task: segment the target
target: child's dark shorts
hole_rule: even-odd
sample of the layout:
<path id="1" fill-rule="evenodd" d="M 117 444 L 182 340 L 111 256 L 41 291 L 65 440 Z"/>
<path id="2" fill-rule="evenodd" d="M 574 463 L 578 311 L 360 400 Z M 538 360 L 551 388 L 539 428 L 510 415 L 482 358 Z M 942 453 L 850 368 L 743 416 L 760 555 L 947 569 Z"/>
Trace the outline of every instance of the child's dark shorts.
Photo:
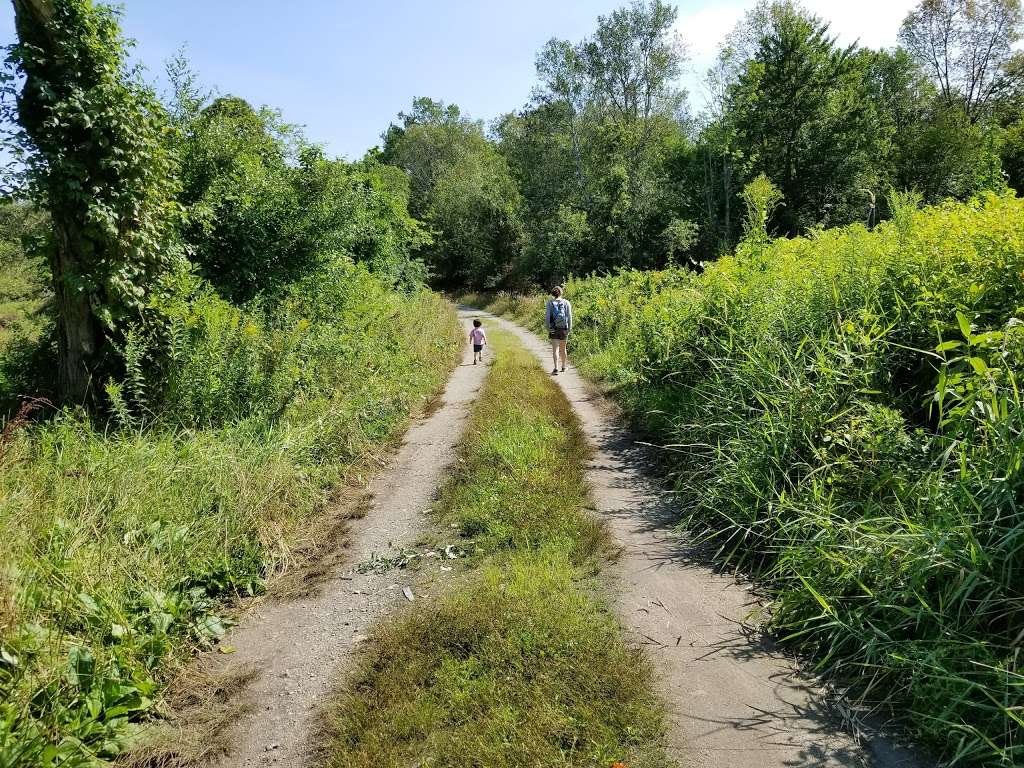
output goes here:
<path id="1" fill-rule="evenodd" d="M 551 329 L 549 332 L 549 339 L 556 340 L 567 340 L 568 331 L 563 329 Z"/>
<path id="2" fill-rule="evenodd" d="M 474 343 L 473 348 L 474 353 L 478 353 L 482 352 L 483 348 L 483 344 L 475 344 Z"/>

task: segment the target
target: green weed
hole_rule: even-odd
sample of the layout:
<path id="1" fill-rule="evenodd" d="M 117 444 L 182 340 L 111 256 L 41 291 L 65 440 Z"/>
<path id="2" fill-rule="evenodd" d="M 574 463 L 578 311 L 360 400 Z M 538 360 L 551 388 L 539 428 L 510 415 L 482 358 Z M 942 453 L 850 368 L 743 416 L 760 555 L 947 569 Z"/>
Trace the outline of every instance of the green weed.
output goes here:
<path id="1" fill-rule="evenodd" d="M 133 724 L 157 714 L 160 692 L 177 665 L 194 649 L 215 643 L 226 627 L 225 604 L 238 596 L 258 593 L 322 536 L 331 491 L 354 464 L 400 432 L 411 411 L 438 389 L 453 362 L 459 331 L 451 306 L 429 293 L 404 295 L 391 291 L 359 267 L 334 276 L 322 276 L 303 302 L 300 288 L 279 312 L 241 311 L 211 296 L 190 303 L 189 314 L 180 314 L 180 337 L 165 390 L 150 385 L 144 339 L 130 355 L 126 379 L 108 386 L 121 427 L 102 431 L 82 415 L 66 411 L 48 423 L 9 432 L 0 468 L 0 764 L 68 767 L 100 764 L 116 756 L 132 738 Z"/>

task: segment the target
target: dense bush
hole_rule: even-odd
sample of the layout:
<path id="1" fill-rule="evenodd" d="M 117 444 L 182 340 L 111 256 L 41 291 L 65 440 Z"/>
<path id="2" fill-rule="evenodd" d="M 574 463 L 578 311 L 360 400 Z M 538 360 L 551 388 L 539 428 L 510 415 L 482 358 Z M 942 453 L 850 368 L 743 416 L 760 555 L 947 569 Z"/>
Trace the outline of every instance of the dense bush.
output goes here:
<path id="1" fill-rule="evenodd" d="M 3 765 L 90 765 L 121 750 L 129 722 L 152 714 L 154 697 L 174 664 L 190 648 L 217 638 L 223 631 L 223 598 L 260 591 L 265 581 L 295 558 L 294 550 L 323 533 L 323 508 L 346 468 L 399 431 L 410 411 L 441 384 L 453 359 L 457 328 L 451 308 L 431 293 L 396 294 L 361 267 L 338 265 L 294 285 L 281 305 L 261 310 L 236 308 L 199 285 L 192 296 L 165 310 L 172 320 L 170 361 L 162 376 L 151 377 L 144 338 L 129 335 L 126 380 L 106 385 L 120 427 L 101 431 L 80 414 L 65 412 L 46 425 L 6 432 L 0 446 L 0 756 Z"/>
<path id="2" fill-rule="evenodd" d="M 762 246 L 746 245 L 698 275 L 682 271 L 633 273 L 569 282 L 575 313 L 574 353 L 585 370 L 611 386 L 641 427 L 662 441 L 689 525 L 713 540 L 726 562 L 760 576 L 773 598 L 769 626 L 867 704 L 891 710 L 956 763 L 1003 765 L 1024 761 L 1020 715 L 1024 693 L 1018 650 L 1024 633 L 1024 514 L 1024 414 L 1020 378 L 1024 365 L 1024 200 L 992 196 L 980 202 L 914 210 L 911 198 L 895 199 L 895 218 L 871 233 L 859 225 Z M 537 301 L 514 304 L 504 306 L 540 318 Z"/>
<path id="3" fill-rule="evenodd" d="M 277 113 L 266 108 L 257 110 L 238 97 L 221 97 L 201 108 L 203 101 L 191 102 L 193 117 L 184 121 L 177 144 L 183 188 L 180 198 L 189 215 L 182 233 L 202 274 L 224 295 L 236 301 L 277 293 L 293 281 L 333 260 L 341 252 L 367 264 L 378 274 L 394 282 L 416 285 L 425 277 L 421 265 L 412 258 L 414 250 L 431 241 L 421 223 L 409 216 L 409 180 L 395 170 L 372 161 L 352 164 L 327 158 L 320 149 L 310 144 L 295 127 L 284 123 Z M 178 102 L 188 101 L 185 95 L 178 93 Z"/>

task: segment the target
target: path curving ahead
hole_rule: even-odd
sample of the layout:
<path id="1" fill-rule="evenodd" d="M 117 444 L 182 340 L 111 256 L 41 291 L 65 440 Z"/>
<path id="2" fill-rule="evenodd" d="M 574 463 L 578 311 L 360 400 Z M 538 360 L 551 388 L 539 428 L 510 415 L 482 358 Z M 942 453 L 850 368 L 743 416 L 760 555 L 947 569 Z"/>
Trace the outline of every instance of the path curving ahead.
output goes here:
<path id="1" fill-rule="evenodd" d="M 644 646 L 655 667 L 658 687 L 669 713 L 669 742 L 673 756 L 686 768 L 925 768 L 926 764 L 882 737 L 866 734 L 857 739 L 847 733 L 811 683 L 797 672 L 794 663 L 763 639 L 744 631 L 743 621 L 757 604 L 749 592 L 730 577 L 715 573 L 672 527 L 677 516 L 672 501 L 649 471 L 657 464 L 618 422 L 609 403 L 571 369 L 555 378 L 577 413 L 594 452 L 586 471 L 597 512 L 608 524 L 623 554 L 608 570 L 617 611 L 633 642 Z M 486 318 L 488 323 L 513 332 L 548 370 L 551 363 L 550 345 L 524 328 L 488 313 L 461 306 L 461 312 Z"/>
<path id="2" fill-rule="evenodd" d="M 372 499 L 364 517 L 350 523 L 343 562 L 328 573 L 315 595 L 292 599 L 268 599 L 248 612 L 223 643 L 236 649 L 228 663 L 236 668 L 253 668 L 257 676 L 244 692 L 250 706 L 228 732 L 227 754 L 215 763 L 219 768 L 301 768 L 321 764 L 319 731 L 323 706 L 329 703 L 331 689 L 348 670 L 356 648 L 366 637 L 371 626 L 409 603 L 404 589 L 412 587 L 412 576 L 401 570 L 361 573 L 357 566 L 375 557 L 392 558 L 415 544 L 428 525 L 424 512 L 433 503 L 448 466 L 452 465 L 471 407 L 483 384 L 487 366 L 473 366 L 464 346 L 463 359 L 450 378 L 437 409 L 412 422 L 400 448 L 384 471 L 370 482 Z M 460 313 L 461 324 L 466 325 L 466 313 Z"/>

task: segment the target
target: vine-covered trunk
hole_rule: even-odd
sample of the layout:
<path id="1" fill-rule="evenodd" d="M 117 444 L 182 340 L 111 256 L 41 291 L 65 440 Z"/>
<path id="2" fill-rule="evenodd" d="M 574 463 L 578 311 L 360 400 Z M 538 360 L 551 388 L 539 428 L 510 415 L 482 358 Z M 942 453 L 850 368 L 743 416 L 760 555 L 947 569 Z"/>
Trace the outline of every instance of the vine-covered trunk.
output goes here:
<path id="1" fill-rule="evenodd" d="M 83 405 L 88 397 L 93 375 L 104 338 L 93 313 L 88 292 L 81 287 L 74 265 L 73 245 L 77 240 L 73 235 L 73 225 L 55 219 L 53 227 L 54 241 L 50 256 L 54 296 L 57 313 L 58 368 L 57 375 L 58 391 L 63 402 Z"/>
<path id="2" fill-rule="evenodd" d="M 83 404 L 88 398 L 94 372 L 105 339 L 94 312 L 82 270 L 82 236 L 74 215 L 54 204 L 61 192 L 53 187 L 63 180 L 52 175 L 45 182 L 47 202 L 52 222 L 52 245 L 49 256 L 57 319 L 58 368 L 56 374 L 58 393 L 61 401 L 72 404 Z M 18 34 L 21 42 L 37 47 L 52 59 L 59 59 L 52 27 L 56 11 L 54 0 L 13 0 Z M 42 131 L 42 124 L 49 117 L 48 102 L 42 93 L 47 86 L 47 77 L 54 77 L 60 62 L 53 61 L 27 71 L 25 85 L 18 101 L 20 123 L 33 138 Z"/>

